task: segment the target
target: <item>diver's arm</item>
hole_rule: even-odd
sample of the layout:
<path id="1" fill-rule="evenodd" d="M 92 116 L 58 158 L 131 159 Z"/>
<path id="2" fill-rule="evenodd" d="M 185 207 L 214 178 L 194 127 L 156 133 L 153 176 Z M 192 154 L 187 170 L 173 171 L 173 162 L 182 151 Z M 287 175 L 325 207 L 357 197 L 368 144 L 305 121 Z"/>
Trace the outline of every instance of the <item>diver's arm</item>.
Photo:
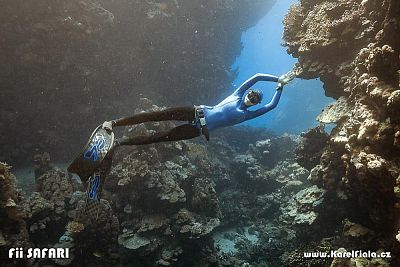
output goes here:
<path id="1" fill-rule="evenodd" d="M 244 82 L 233 94 L 234 95 L 242 97 L 246 90 L 247 90 L 252 86 L 259 81 L 269 81 L 278 82 L 278 80 L 279 78 L 275 76 L 267 74 L 258 73 L 256 74 Z"/>
<path id="2" fill-rule="evenodd" d="M 276 107 L 279 101 L 283 90 L 283 86 L 281 85 L 280 84 L 277 88 L 275 93 L 270 102 L 264 106 L 256 110 L 252 111 L 248 111 L 248 113 L 246 119 L 249 120 L 262 115 L 268 112 Z"/>

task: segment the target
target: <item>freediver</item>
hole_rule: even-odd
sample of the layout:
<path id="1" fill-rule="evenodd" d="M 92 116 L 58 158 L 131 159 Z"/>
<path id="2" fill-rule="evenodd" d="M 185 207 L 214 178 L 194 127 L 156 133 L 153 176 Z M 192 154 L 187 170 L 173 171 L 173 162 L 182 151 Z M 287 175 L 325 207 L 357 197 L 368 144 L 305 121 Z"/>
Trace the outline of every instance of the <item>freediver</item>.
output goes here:
<path id="1" fill-rule="evenodd" d="M 276 107 L 280 99 L 284 86 L 294 79 L 296 75 L 293 70 L 279 77 L 267 74 L 258 73 L 247 80 L 230 95 L 217 105 L 213 106 L 207 106 L 203 105 L 197 106 L 180 107 L 168 108 L 160 111 L 139 113 L 132 116 L 110 121 L 105 121 L 102 126 L 108 131 L 112 131 L 114 127 L 132 125 L 146 122 L 165 121 L 186 121 L 189 123 L 178 126 L 167 131 L 159 132 L 152 135 L 145 135 L 130 137 L 123 137 L 115 141 L 115 146 L 126 145 L 141 145 L 169 141 L 175 141 L 195 138 L 203 134 L 208 141 L 209 139 L 209 132 L 218 128 L 235 125 L 263 115 Z M 248 109 L 255 105 L 260 104 L 263 98 L 262 91 L 250 88 L 259 81 L 270 81 L 278 83 L 275 94 L 269 103 L 255 110 Z"/>
<path id="2" fill-rule="evenodd" d="M 123 145 L 141 145 L 167 141 L 175 141 L 195 138 L 203 134 L 209 141 L 209 132 L 218 128 L 235 125 L 240 123 L 260 116 L 268 112 L 276 107 L 280 99 L 283 89 L 282 87 L 294 79 L 296 75 L 293 70 L 279 77 L 267 74 L 257 74 L 246 81 L 229 96 L 215 106 L 208 106 L 202 105 L 198 106 L 180 107 L 168 108 L 160 111 L 140 113 L 132 116 L 111 121 L 106 121 L 101 125 L 96 128 L 80 155 L 74 159 L 68 168 L 68 172 L 77 173 L 83 182 L 89 181 L 86 192 L 86 199 L 84 211 L 92 218 L 96 221 L 100 210 L 100 200 L 103 182 L 111 168 L 113 151 L 117 147 Z M 112 131 L 114 127 L 132 125 L 146 122 L 163 121 L 169 120 L 182 121 L 187 121 L 188 123 L 178 126 L 167 131 L 159 132 L 152 135 L 145 135 L 129 137 L 123 137 L 114 141 L 114 135 Z M 259 81 L 270 81 L 278 83 L 275 94 L 269 103 L 255 110 L 250 110 L 249 108 L 261 103 L 263 96 L 262 91 L 250 88 Z M 60 239 L 60 241 L 68 240 L 68 235 Z M 75 220 L 80 221 L 79 215 Z"/>

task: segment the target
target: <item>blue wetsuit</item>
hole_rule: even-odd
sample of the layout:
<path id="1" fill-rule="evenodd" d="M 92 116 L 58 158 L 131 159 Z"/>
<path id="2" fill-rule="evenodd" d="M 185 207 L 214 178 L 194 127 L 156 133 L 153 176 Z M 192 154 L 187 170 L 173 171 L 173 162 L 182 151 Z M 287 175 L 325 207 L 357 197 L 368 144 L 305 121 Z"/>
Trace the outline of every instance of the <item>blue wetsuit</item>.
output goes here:
<path id="1" fill-rule="evenodd" d="M 207 129 L 211 131 L 217 128 L 234 125 L 254 118 L 264 114 L 277 106 L 282 92 L 282 87 L 277 89 L 271 101 L 264 106 L 256 110 L 249 110 L 247 106 L 244 103 L 244 96 L 246 91 L 252 86 L 259 81 L 269 81 L 278 82 L 278 77 L 266 74 L 256 74 L 245 82 L 234 92 L 217 105 L 213 106 L 202 106 L 204 110 L 204 115 L 206 123 Z"/>
<path id="2" fill-rule="evenodd" d="M 264 106 L 256 110 L 249 110 L 244 103 L 246 91 L 252 86 L 259 81 L 269 81 L 278 82 L 278 77 L 266 74 L 256 74 L 245 82 L 234 92 L 217 105 L 213 106 L 200 106 L 202 110 L 200 115 L 198 108 L 193 106 L 170 108 L 158 111 L 148 112 L 141 112 L 130 117 L 122 118 L 111 122 L 112 126 L 123 126 L 155 121 L 166 121 L 170 120 L 179 121 L 187 121 L 187 124 L 180 125 L 169 130 L 155 133 L 151 135 L 125 136 L 116 141 L 117 145 L 137 145 L 148 144 L 167 141 L 173 141 L 189 139 L 197 137 L 203 134 L 209 139 L 208 132 L 217 128 L 234 125 L 254 118 L 264 114 L 277 106 L 282 92 L 282 86 L 277 89 L 271 101 Z"/>

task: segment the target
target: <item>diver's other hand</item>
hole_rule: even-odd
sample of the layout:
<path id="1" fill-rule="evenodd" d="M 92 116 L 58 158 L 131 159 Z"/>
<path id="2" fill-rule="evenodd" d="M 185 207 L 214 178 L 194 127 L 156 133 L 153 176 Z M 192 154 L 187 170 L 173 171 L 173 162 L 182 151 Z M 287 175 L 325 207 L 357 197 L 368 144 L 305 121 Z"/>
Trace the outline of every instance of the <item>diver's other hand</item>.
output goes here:
<path id="1" fill-rule="evenodd" d="M 278 79 L 278 83 L 282 86 L 287 84 L 291 81 L 296 77 L 296 73 L 293 71 L 289 71 L 289 72 L 285 74 L 280 76 Z"/>
<path id="2" fill-rule="evenodd" d="M 106 130 L 107 131 L 111 132 L 113 129 L 113 121 L 106 121 L 102 124 L 102 128 Z"/>

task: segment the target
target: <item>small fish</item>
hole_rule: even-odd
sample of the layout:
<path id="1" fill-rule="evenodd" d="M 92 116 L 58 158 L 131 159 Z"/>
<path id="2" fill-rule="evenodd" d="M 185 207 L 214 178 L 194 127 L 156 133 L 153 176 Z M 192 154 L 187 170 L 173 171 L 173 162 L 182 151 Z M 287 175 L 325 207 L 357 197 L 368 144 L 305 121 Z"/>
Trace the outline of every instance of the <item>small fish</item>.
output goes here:
<path id="1" fill-rule="evenodd" d="M 96 251 L 97 252 L 93 252 L 93 255 L 98 258 L 101 258 L 102 256 L 102 254 L 101 253 Z"/>

